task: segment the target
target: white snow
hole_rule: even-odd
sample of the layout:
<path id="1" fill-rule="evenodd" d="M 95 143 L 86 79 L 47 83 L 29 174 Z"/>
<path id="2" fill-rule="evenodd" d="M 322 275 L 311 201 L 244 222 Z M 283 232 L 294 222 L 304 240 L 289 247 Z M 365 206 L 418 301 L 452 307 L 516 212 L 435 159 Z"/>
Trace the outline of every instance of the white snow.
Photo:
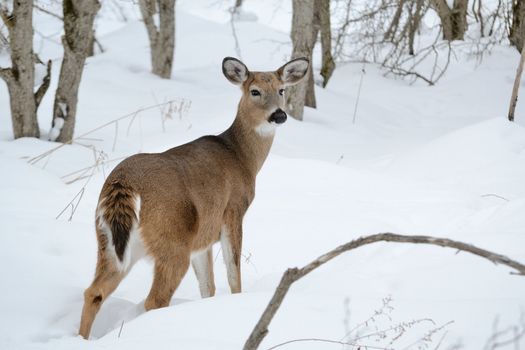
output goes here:
<path id="1" fill-rule="evenodd" d="M 30 166 L 27 160 L 57 146 L 43 131 L 41 140 L 23 138 L 13 142 L 7 88 L 0 82 L 0 260 L 2 283 L 0 303 L 0 349 L 240 349 L 269 300 L 286 267 L 302 266 L 339 245 L 363 235 L 384 232 L 432 235 L 461 240 L 525 263 L 525 103 L 519 99 L 514 124 L 505 120 L 518 57 L 516 49 L 500 46 L 479 65 L 465 58 L 453 63 L 447 75 L 434 87 L 385 78 L 377 67 L 367 64 L 355 125 L 352 121 L 362 64 L 339 65 L 326 89 L 316 88 L 318 109 L 306 109 L 303 123 L 290 119 L 276 131 L 273 148 L 257 179 L 256 197 L 244 220 L 242 271 L 243 293 L 231 295 L 219 245 L 214 246 L 216 297 L 201 299 L 198 283 L 191 268 L 177 290 L 170 307 L 145 313 L 142 305 L 152 282 L 152 263 L 140 260 L 99 311 L 89 342 L 77 336 L 84 291 L 93 279 L 97 252 L 94 219 L 98 196 L 105 177 L 121 158 L 139 152 L 159 152 L 204 135 L 220 133 L 232 123 L 241 92 L 222 76 L 221 59 L 235 53 L 226 1 L 177 1 L 177 41 L 174 71 L 169 81 L 151 75 L 147 35 L 132 2 L 120 2 L 130 19 L 124 23 L 106 6 L 96 24 L 102 28 L 99 39 L 107 51 L 87 60 L 80 90 L 76 129 L 76 136 L 126 114 L 163 101 L 182 98 L 191 101 L 191 110 L 169 120 L 155 107 L 100 130 Z M 408 330 L 393 346 L 398 350 L 416 342 L 429 330 L 454 320 L 433 338 L 432 350 L 446 331 L 440 350 L 461 342 L 463 349 L 481 350 L 495 330 L 519 324 L 525 303 L 525 279 L 476 256 L 437 247 L 379 242 L 342 255 L 294 284 L 276 316 L 260 349 L 289 340 L 303 338 L 347 339 L 344 334 L 374 314 L 388 296 L 392 296 L 390 320 L 378 316 L 378 327 L 429 317 L 436 325 L 424 322 Z M 245 11 L 257 14 L 257 21 L 236 21 L 243 61 L 251 71 L 277 69 L 289 59 L 290 3 L 245 0 Z M 47 39 L 35 36 L 35 48 L 42 60 L 54 59 L 52 83 L 39 109 L 39 126 L 45 130 L 51 122 L 53 100 L 60 63 L 60 22 L 37 12 L 34 24 Z M 339 345 L 309 342 L 289 344 L 281 349 L 337 349 Z M 72 206 L 55 219 L 83 187 L 84 191 L 71 219 Z M 110 161 L 106 164 L 70 175 L 74 172 L 94 165 L 97 158 Z M 386 343 L 369 338 L 364 344 L 386 347 Z M 76 177 L 90 175 L 94 176 L 66 184 Z"/>
<path id="2" fill-rule="evenodd" d="M 51 141 L 55 141 L 57 139 L 64 124 L 64 118 L 60 117 L 56 117 L 53 121 L 54 122 L 52 127 L 50 130 L 49 134 L 49 138 Z M 59 103 L 60 107 L 64 113 L 65 109 L 65 108 L 62 107 L 63 103 Z M 68 114 L 63 114 L 64 116 Z"/>

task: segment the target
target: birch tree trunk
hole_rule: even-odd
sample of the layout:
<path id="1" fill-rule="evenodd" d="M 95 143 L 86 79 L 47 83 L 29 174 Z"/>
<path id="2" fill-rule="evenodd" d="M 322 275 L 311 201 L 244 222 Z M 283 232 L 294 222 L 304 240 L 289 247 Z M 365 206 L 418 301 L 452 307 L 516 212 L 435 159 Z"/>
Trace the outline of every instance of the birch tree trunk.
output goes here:
<path id="1" fill-rule="evenodd" d="M 64 53 L 54 102 L 52 127 L 49 136 L 50 140 L 66 143 L 71 141 L 73 137 L 78 99 L 78 92 L 86 58 L 89 54 L 93 43 L 93 25 L 96 14 L 100 8 L 100 4 L 98 0 L 63 0 L 63 9 L 64 35 L 62 38 L 62 44 L 64 49 Z"/>
<path id="2" fill-rule="evenodd" d="M 450 41 L 459 40 L 464 40 L 464 34 L 467 28 L 467 17 L 468 0 L 453 0 L 453 8 L 450 8 L 446 0 L 431 0 L 431 4 L 433 8 L 437 13 L 440 18 L 443 30 L 443 39 Z"/>
<path id="3" fill-rule="evenodd" d="M 139 4 L 143 19 L 147 30 L 150 43 L 151 53 L 152 72 L 162 78 L 169 79 L 171 76 L 173 62 L 175 42 L 175 0 L 139 0 Z M 157 27 L 154 20 L 154 15 L 159 13 L 159 26 Z"/>
<path id="4" fill-rule="evenodd" d="M 516 49 L 521 53 L 524 45 L 525 33 L 525 0 L 515 0 L 512 9 L 513 12 L 512 17 L 512 23 L 510 27 L 509 38 L 512 45 L 516 47 Z"/>
<path id="5" fill-rule="evenodd" d="M 312 25 L 314 17 L 314 0 L 293 0 L 293 7 L 292 30 L 291 34 L 293 46 L 292 59 L 303 57 L 311 59 L 313 46 L 313 32 Z M 299 120 L 303 120 L 304 106 L 308 83 L 308 78 L 289 88 L 287 92 L 287 112 L 293 117 Z M 310 62 L 310 71 L 312 66 Z"/>
<path id="6" fill-rule="evenodd" d="M 40 133 L 37 118 L 37 110 L 40 103 L 49 86 L 50 80 L 51 60 L 47 64 L 47 73 L 41 86 L 34 92 L 35 79 L 34 66 L 38 60 L 33 51 L 33 35 L 32 18 L 33 0 L 13 1 L 13 9 L 11 14 L 4 6 L 0 5 L 0 15 L 8 30 L 11 61 L 11 68 L 0 68 L 0 76 L 7 84 L 10 97 L 10 104 L 13 128 L 15 138 L 26 137 L 39 137 Z"/>

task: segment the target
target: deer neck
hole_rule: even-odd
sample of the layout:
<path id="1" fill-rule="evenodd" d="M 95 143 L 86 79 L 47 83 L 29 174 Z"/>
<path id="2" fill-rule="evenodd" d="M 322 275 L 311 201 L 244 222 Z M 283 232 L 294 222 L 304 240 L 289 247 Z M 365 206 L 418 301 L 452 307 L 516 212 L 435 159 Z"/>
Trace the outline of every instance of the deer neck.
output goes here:
<path id="1" fill-rule="evenodd" d="M 247 169 L 255 176 L 261 168 L 269 153 L 274 137 L 274 132 L 260 132 L 248 122 L 250 120 L 239 111 L 233 123 L 221 136 L 231 144 L 243 165 Z"/>

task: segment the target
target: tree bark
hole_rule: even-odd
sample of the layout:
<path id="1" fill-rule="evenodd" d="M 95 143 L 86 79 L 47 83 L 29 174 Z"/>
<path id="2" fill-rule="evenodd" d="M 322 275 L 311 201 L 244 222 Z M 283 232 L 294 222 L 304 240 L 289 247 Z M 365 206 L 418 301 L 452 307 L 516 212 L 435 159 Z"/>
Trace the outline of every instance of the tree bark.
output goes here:
<path id="1" fill-rule="evenodd" d="M 313 19 L 311 24 L 311 28 L 312 32 L 311 41 L 309 45 L 311 48 L 311 52 L 309 58 L 310 62 L 312 62 L 313 50 L 317 41 L 320 29 L 320 2 L 328 2 L 325 0 L 314 0 L 314 6 Z M 316 103 L 315 90 L 315 81 L 312 67 L 310 67 L 308 74 L 308 79 L 304 105 L 308 107 L 315 108 L 317 107 Z"/>
<path id="2" fill-rule="evenodd" d="M 467 16 L 468 0 L 454 0 L 452 8 L 448 7 L 447 0 L 431 0 L 431 4 L 433 8 L 437 13 L 440 18 L 443 30 L 443 39 L 450 41 L 459 40 L 463 40 L 467 27 Z"/>
<path id="3" fill-rule="evenodd" d="M 421 21 L 422 14 L 423 0 L 415 0 L 415 6 L 414 3 L 412 7 L 416 6 L 413 12 L 410 12 L 409 29 L 408 35 L 409 39 L 408 43 L 409 55 L 414 55 L 415 53 L 414 46 L 414 42 L 416 33 L 419 29 Z"/>
<path id="4" fill-rule="evenodd" d="M 293 0 L 293 9 L 292 28 L 291 35 L 293 47 L 292 54 L 292 59 L 305 57 L 310 59 L 310 65 L 309 69 L 312 70 L 311 58 L 313 47 L 313 32 L 312 25 L 314 18 L 314 0 Z M 304 108 L 309 78 L 289 88 L 287 92 L 287 112 L 293 117 L 299 120 L 303 119 Z"/>
<path id="5" fill-rule="evenodd" d="M 34 66 L 36 57 L 33 52 L 33 39 L 32 16 L 33 1 L 13 1 L 13 13 L 9 13 L 7 9 L 0 5 L 0 14 L 4 23 L 8 30 L 11 61 L 11 68 L 0 68 L 0 76 L 7 84 L 10 97 L 10 104 L 13 128 L 15 138 L 26 137 L 39 137 L 40 133 L 36 114 L 39 102 L 47 89 L 49 83 L 41 89 L 39 89 L 37 102 L 37 95 L 33 92 L 34 86 Z M 47 67 L 51 67 L 50 61 Z"/>
<path id="6" fill-rule="evenodd" d="M 90 51 L 93 41 L 93 25 L 96 14 L 100 8 L 100 4 L 98 0 L 63 0 L 64 34 L 62 38 L 62 44 L 64 49 L 64 53 L 54 102 L 52 127 L 49 136 L 50 140 L 66 143 L 71 141 L 73 137 L 78 99 L 78 91 L 86 59 Z"/>
<path id="7" fill-rule="evenodd" d="M 330 1 L 322 0 L 318 0 L 319 4 L 319 8 L 320 32 L 321 36 L 322 58 L 322 65 L 320 74 L 323 78 L 323 88 L 325 88 L 335 69 L 335 63 L 332 54 L 332 50 L 331 43 L 332 39 L 331 34 L 330 9 Z"/>
<path id="8" fill-rule="evenodd" d="M 523 49 L 522 49 L 520 61 L 517 70 L 513 87 L 511 98 L 508 115 L 508 120 L 512 122 L 514 121 L 514 117 L 515 109 L 517 104 L 518 96 L 518 92 L 525 61 L 525 50 Z"/>
<path id="9" fill-rule="evenodd" d="M 147 30 L 150 43 L 151 53 L 152 73 L 168 80 L 171 76 L 173 62 L 175 42 L 175 0 L 139 0 L 139 4 L 143 19 Z M 157 12 L 159 15 L 159 27 L 156 26 L 153 18 Z"/>
<path id="10" fill-rule="evenodd" d="M 395 36 L 395 32 L 396 33 L 399 26 L 400 19 L 403 12 L 403 9 L 405 0 L 399 0 L 397 4 L 397 6 L 396 11 L 390 24 L 388 28 L 383 37 L 383 41 L 388 41 L 392 40 Z"/>
<path id="11" fill-rule="evenodd" d="M 525 33 L 525 0 L 514 0 L 512 8 L 512 23 L 510 27 L 509 38 L 511 44 L 521 53 L 524 45 Z"/>

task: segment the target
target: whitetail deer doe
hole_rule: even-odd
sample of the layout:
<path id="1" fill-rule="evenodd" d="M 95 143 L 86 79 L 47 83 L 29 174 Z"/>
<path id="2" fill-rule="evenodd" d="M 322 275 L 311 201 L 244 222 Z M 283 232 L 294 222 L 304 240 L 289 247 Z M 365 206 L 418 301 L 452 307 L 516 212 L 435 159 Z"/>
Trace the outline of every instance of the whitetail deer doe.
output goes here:
<path id="1" fill-rule="evenodd" d="M 275 132 L 275 125 L 286 122 L 284 87 L 298 83 L 306 74 L 309 64 L 307 59 L 301 58 L 290 61 L 274 72 L 249 72 L 242 61 L 228 57 L 223 60 L 222 69 L 227 80 L 242 87 L 242 95 L 234 122 L 226 131 L 217 136 L 205 136 L 186 144 L 155 154 L 137 154 L 122 161 L 107 178 L 101 192 L 96 212 L 96 231 L 98 243 L 98 258 L 94 280 L 84 294 L 85 298 L 81 319 L 79 334 L 87 340 L 95 317 L 105 299 L 112 293 L 138 259 L 148 255 L 154 262 L 154 277 L 152 286 L 144 305 L 146 310 L 167 306 L 191 262 L 199 283 L 201 297 L 211 297 L 215 292 L 213 274 L 212 245 L 220 240 L 227 269 L 228 282 L 232 293 L 239 293 L 241 289 L 240 265 L 243 217 L 254 197 L 256 176 L 269 152 Z"/>

